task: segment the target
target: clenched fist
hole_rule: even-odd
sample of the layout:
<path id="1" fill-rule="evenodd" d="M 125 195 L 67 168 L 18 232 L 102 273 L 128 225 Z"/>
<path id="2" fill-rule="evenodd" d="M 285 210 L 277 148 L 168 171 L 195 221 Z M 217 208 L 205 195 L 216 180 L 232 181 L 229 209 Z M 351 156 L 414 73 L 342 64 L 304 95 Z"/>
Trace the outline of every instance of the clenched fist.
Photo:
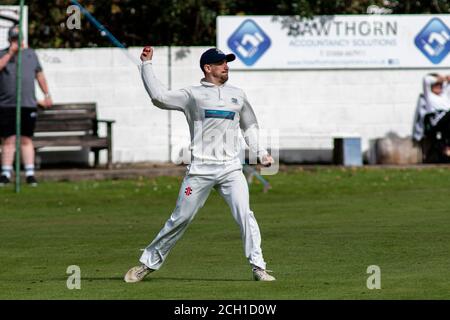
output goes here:
<path id="1" fill-rule="evenodd" d="M 270 167 L 274 162 L 274 160 L 270 154 L 266 154 L 268 155 L 263 156 L 261 160 L 261 164 L 265 167 Z"/>
<path id="2" fill-rule="evenodd" d="M 145 46 L 140 57 L 141 61 L 148 61 L 152 60 L 153 54 L 153 48 L 150 46 Z"/>

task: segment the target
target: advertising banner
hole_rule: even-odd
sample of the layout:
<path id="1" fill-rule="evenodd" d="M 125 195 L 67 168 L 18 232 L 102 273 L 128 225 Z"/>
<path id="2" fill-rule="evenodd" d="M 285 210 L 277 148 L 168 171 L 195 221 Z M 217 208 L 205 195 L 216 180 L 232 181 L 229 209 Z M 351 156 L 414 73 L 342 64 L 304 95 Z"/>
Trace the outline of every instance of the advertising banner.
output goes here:
<path id="1" fill-rule="evenodd" d="M 9 47 L 8 34 L 8 30 L 13 26 L 19 24 L 20 6 L 14 6 L 0 5 L 0 50 L 4 49 Z M 24 5 L 23 22 L 23 39 L 26 47 L 28 43 L 28 7 Z"/>
<path id="2" fill-rule="evenodd" d="M 382 68 L 443 68 L 450 67 L 450 15 L 336 15 L 334 16 L 316 16 L 311 19 L 289 16 L 218 16 L 217 21 L 217 47 L 225 52 L 232 52 L 237 55 L 237 59 L 232 68 L 245 69 L 321 69 L 346 68 L 353 69 Z"/>

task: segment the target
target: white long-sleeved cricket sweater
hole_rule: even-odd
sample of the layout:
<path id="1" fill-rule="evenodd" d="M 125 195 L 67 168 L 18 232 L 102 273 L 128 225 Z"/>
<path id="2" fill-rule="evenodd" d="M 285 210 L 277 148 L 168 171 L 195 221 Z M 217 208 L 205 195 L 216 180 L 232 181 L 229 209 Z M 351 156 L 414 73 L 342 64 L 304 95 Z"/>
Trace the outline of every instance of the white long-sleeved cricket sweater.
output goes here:
<path id="1" fill-rule="evenodd" d="M 211 164 L 233 164 L 241 166 L 239 155 L 241 151 L 241 139 L 239 133 L 241 129 L 249 149 L 257 155 L 259 159 L 267 154 L 267 150 L 259 145 L 259 130 L 257 120 L 253 110 L 243 90 L 227 84 L 217 86 L 202 79 L 200 86 L 192 86 L 178 90 L 168 91 L 155 76 L 151 61 L 144 61 L 141 67 L 141 74 L 144 85 L 154 105 L 161 109 L 182 111 L 185 115 L 189 126 L 191 141 L 191 164 L 189 170 L 190 174 L 201 173 Z"/>

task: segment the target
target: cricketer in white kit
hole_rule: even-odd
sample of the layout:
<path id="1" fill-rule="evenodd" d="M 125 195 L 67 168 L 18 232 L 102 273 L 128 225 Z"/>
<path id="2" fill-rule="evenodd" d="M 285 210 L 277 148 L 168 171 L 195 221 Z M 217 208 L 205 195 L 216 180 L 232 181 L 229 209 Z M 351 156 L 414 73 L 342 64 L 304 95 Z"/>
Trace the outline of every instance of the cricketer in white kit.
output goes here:
<path id="1" fill-rule="evenodd" d="M 170 251 L 186 230 L 198 211 L 204 204 L 212 188 L 216 188 L 230 207 L 233 217 L 239 225 L 244 246 L 244 253 L 252 267 L 254 279 L 260 281 L 274 281 L 274 277 L 268 274 L 262 252 L 260 231 L 253 213 L 250 209 L 248 185 L 242 171 L 242 166 L 239 155 L 241 151 L 239 133 L 241 129 L 245 140 L 251 151 L 256 153 L 262 165 L 269 166 L 273 163 L 273 159 L 265 149 L 259 146 L 257 120 L 243 90 L 227 84 L 229 69 L 227 63 L 236 59 L 234 54 L 226 55 L 215 47 L 203 52 L 200 61 L 200 66 L 205 75 L 199 86 L 193 86 L 175 91 L 168 91 L 155 76 L 152 65 L 153 48 L 145 47 L 141 55 L 141 75 L 146 89 L 154 105 L 162 109 L 182 111 L 185 115 L 189 126 L 191 138 L 191 161 L 180 189 L 175 209 L 159 233 L 144 251 L 140 259 L 141 265 L 130 269 L 123 278 L 127 282 L 138 282 L 151 272 L 159 269 L 164 262 Z"/>

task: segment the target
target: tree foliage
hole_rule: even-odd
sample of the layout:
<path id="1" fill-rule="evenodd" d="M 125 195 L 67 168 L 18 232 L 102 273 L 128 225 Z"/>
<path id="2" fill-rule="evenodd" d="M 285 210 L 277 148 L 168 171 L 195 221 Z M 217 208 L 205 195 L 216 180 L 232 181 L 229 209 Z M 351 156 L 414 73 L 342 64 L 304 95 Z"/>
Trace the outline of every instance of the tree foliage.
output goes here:
<path id="1" fill-rule="evenodd" d="M 369 6 L 374 5 L 387 10 L 394 14 L 437 13 L 450 13 L 450 5 L 448 0 L 430 0 L 426 1 L 410 0 L 401 1 L 393 0 L 359 0 L 355 1 L 345 0 L 259 0 L 255 1 L 247 0 L 130 0 L 78 0 L 87 10 L 126 46 L 141 46 L 146 44 L 157 45 L 176 45 L 180 46 L 213 45 L 215 41 L 216 17 L 220 15 L 280 15 L 309 17 L 315 15 L 354 14 L 365 14 Z M 80 30 L 69 30 L 65 24 L 68 18 L 67 9 L 71 2 L 64 0 L 35 0 L 25 2 L 29 7 L 29 34 L 30 44 L 34 47 L 53 47 L 60 48 L 95 47 L 112 46 L 86 18 L 82 16 Z M 3 0 L 2 4 L 19 4 L 18 0 Z"/>

